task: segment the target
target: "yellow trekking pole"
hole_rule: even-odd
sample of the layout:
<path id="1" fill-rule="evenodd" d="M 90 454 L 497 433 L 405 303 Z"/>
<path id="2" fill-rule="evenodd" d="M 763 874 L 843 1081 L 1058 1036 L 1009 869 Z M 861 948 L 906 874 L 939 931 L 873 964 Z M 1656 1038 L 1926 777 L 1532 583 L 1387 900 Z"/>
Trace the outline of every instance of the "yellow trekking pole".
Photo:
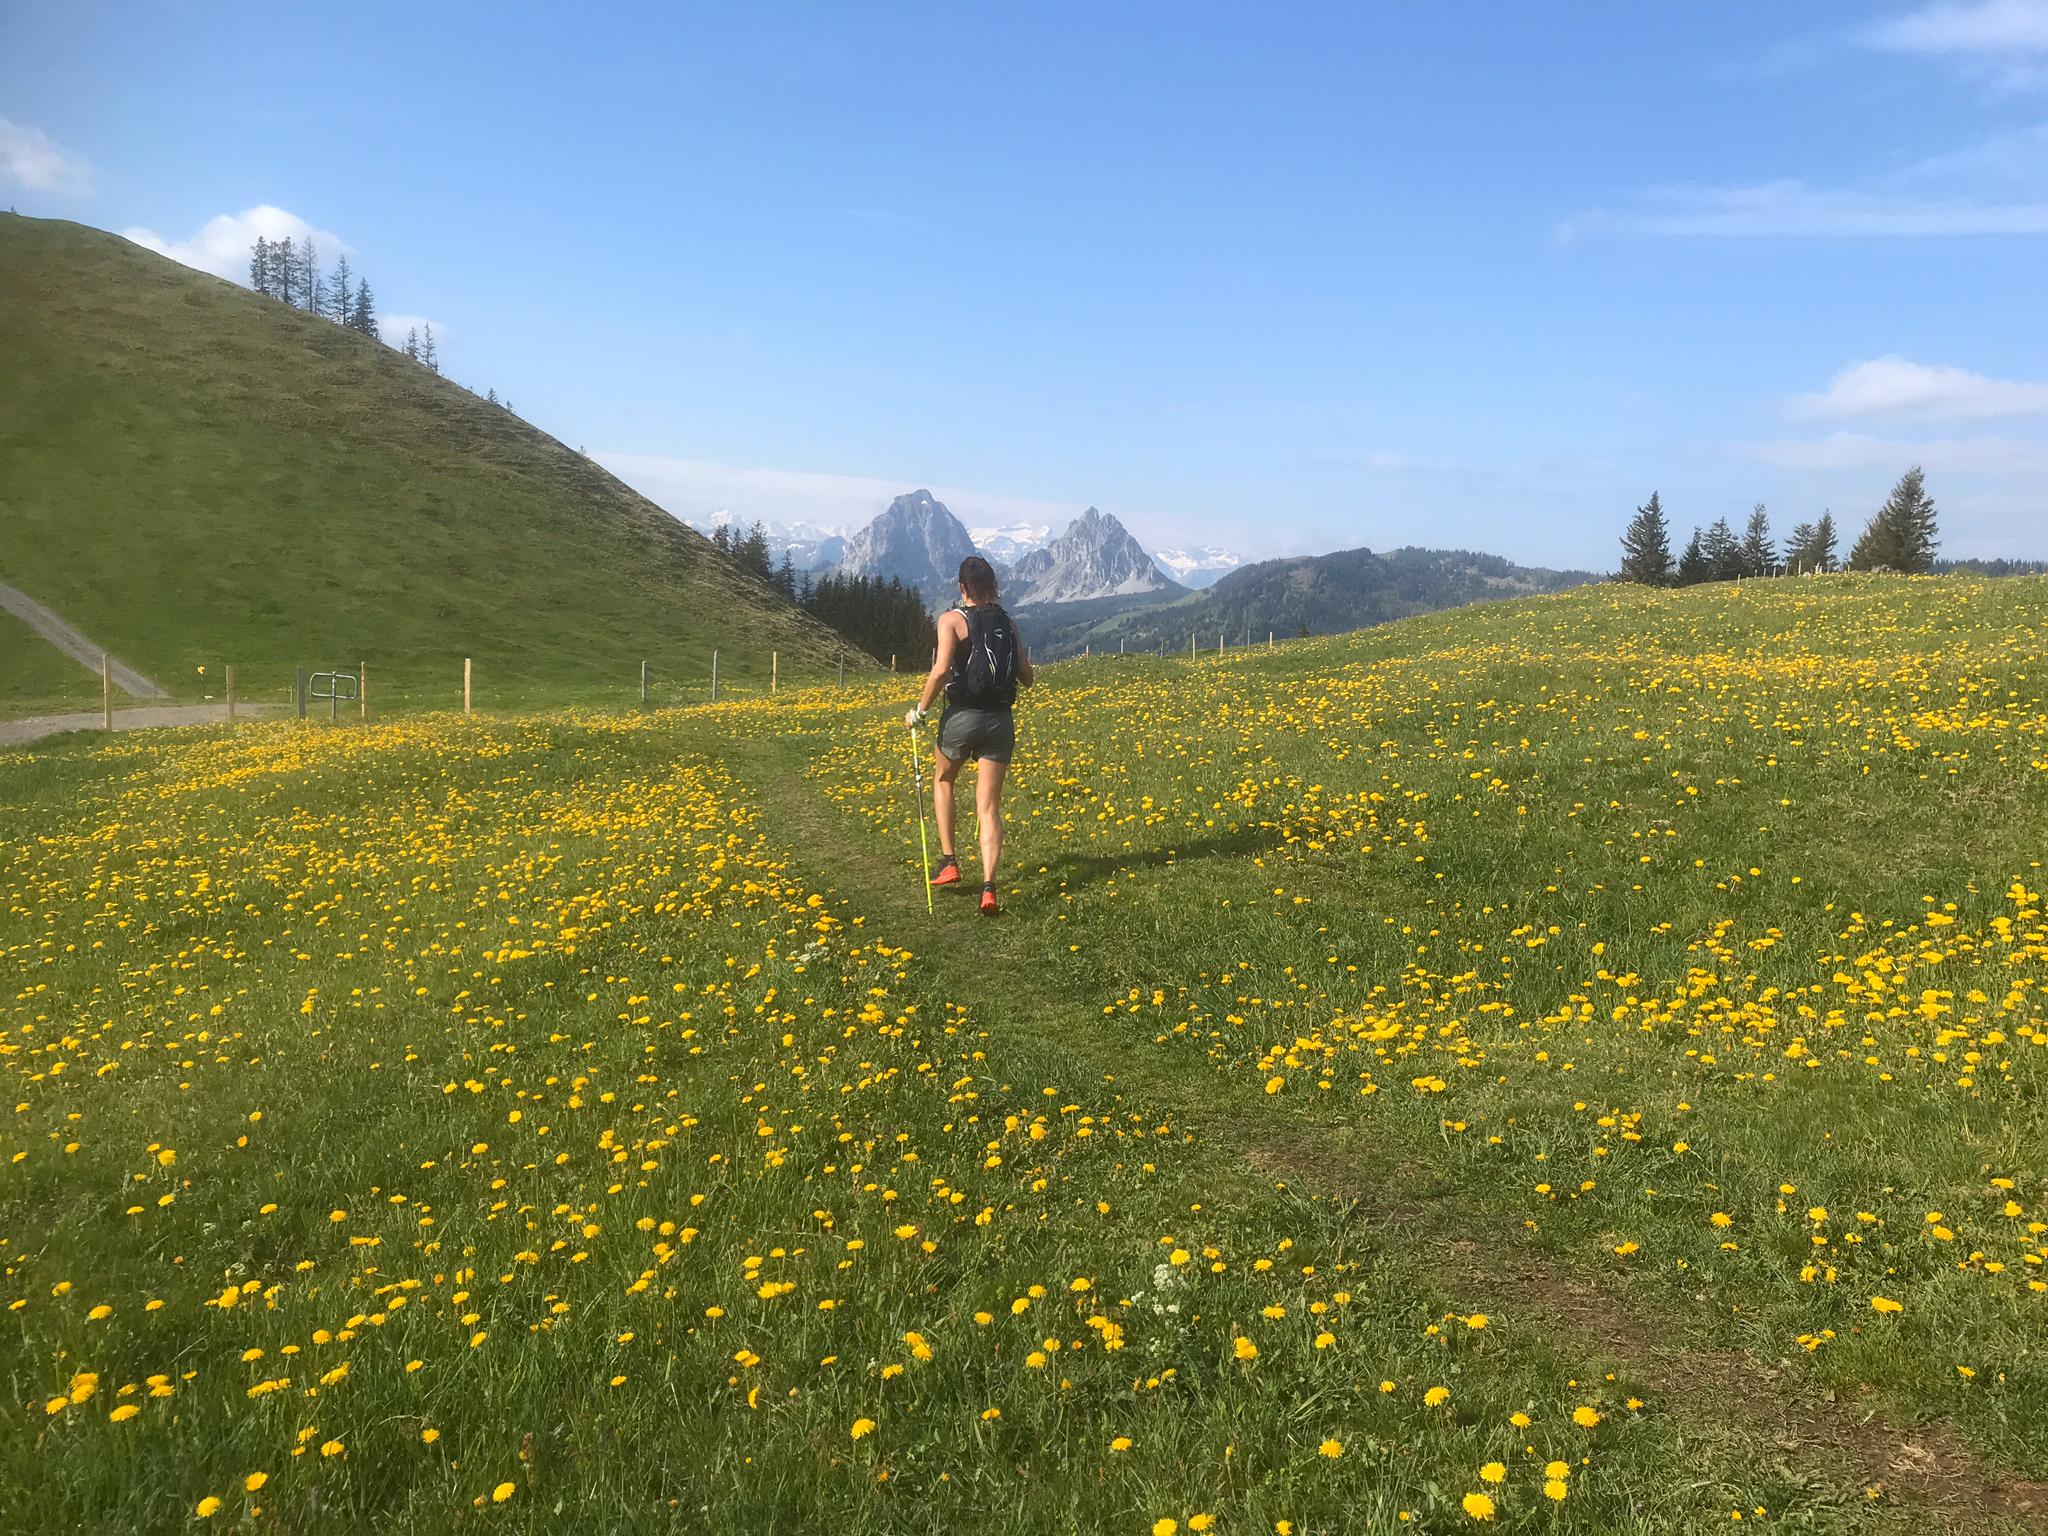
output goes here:
<path id="1" fill-rule="evenodd" d="M 914 785 L 918 803 L 920 830 L 920 846 L 924 872 L 928 914 L 933 912 L 933 890 L 930 880 L 931 874 L 929 857 L 925 810 L 921 778 L 921 765 L 916 727 L 912 724 L 909 728 L 909 743 Z"/>

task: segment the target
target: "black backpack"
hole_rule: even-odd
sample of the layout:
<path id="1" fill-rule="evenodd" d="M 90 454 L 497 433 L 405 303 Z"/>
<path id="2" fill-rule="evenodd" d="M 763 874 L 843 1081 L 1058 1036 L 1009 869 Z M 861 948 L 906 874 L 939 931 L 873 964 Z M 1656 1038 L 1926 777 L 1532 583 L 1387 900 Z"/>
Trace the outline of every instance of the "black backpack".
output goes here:
<path id="1" fill-rule="evenodd" d="M 964 657 L 957 658 L 945 690 L 948 700 L 957 706 L 982 709 L 1011 708 L 1017 693 L 1017 642 L 1013 623 L 1003 609 L 990 603 L 963 607 L 968 629 Z"/>

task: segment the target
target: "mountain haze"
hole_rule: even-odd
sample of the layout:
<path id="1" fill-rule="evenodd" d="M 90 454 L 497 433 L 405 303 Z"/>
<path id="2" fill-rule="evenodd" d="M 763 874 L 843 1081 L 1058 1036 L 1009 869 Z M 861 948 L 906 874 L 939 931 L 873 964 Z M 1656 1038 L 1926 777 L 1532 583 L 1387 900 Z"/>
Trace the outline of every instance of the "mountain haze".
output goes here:
<path id="1" fill-rule="evenodd" d="M 1243 565 L 1242 557 L 1231 551 L 1214 545 L 1183 548 L 1164 548 L 1154 552 L 1154 558 L 1159 567 L 1181 585 L 1191 590 L 1205 589 Z"/>

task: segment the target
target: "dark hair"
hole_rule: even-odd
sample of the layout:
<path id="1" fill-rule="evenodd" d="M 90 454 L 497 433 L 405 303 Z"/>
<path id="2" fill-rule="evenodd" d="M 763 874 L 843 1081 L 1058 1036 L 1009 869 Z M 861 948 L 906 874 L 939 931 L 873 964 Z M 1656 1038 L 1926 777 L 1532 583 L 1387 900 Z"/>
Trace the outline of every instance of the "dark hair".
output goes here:
<path id="1" fill-rule="evenodd" d="M 961 562 L 956 580 L 974 602 L 991 602 L 997 598 L 997 578 L 989 561 L 980 555 L 970 555 Z"/>

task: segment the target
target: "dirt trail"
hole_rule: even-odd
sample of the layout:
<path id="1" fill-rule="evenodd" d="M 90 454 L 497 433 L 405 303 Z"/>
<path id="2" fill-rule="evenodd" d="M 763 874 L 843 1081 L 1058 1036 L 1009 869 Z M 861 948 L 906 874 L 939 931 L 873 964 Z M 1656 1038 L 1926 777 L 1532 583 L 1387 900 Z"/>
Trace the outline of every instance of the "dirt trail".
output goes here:
<path id="1" fill-rule="evenodd" d="M 13 587 L 0 583 L 0 608 L 16 616 L 62 652 L 71 657 L 95 676 L 99 674 L 105 650 L 44 605 Z M 118 660 L 111 660 L 112 682 L 130 697 L 152 699 L 169 697 L 168 692 L 149 678 Z"/>
<path id="2" fill-rule="evenodd" d="M 116 731 L 226 723 L 226 702 L 181 705 L 151 706 L 117 709 L 112 716 Z M 0 720 L 0 747 L 25 745 L 52 735 L 75 731 L 98 731 L 103 727 L 100 710 Z M 285 705 L 237 703 L 238 719 L 280 713 Z"/>
<path id="3" fill-rule="evenodd" d="M 1360 1204 L 1372 1229 L 1432 1270 L 1472 1276 L 1473 1305 L 1541 1321 L 1554 1332 L 1620 1365 L 1677 1415 L 1739 1420 L 1789 1465 L 1821 1478 L 1916 1504 L 1944 1531 L 1972 1531 L 1989 1520 L 2014 1522 L 2027 1531 L 2048 1520 L 2048 1483 L 2004 1476 L 1968 1452 L 1944 1420 L 1901 1428 L 1887 1423 L 1873 1407 L 1830 1401 L 1778 1366 L 1740 1349 L 1704 1349 L 1681 1342 L 1681 1327 L 1642 1300 L 1590 1276 L 1572 1272 L 1515 1230 L 1389 1192 L 1414 1186 L 1406 1177 L 1359 1178 L 1360 1168 L 1399 1174 L 1398 1165 L 1342 1143 L 1268 1138 L 1245 1153 L 1252 1165 L 1271 1177 Z"/>
<path id="4" fill-rule="evenodd" d="M 1828 1401 L 1811 1383 L 1743 1350 L 1693 1347 L 1679 1323 L 1596 1278 L 1573 1272 L 1534 1245 L 1521 1229 L 1484 1213 L 1411 1194 L 1428 1183 L 1348 1134 L 1314 1133 L 1242 1115 L 1219 1125 L 1215 1105 L 1196 1104 L 1202 1083 L 1134 1059 L 1122 1043 L 1102 1036 L 1099 1016 L 1049 987 L 1041 965 L 1004 945 L 1001 929 L 977 924 L 972 947 L 917 946 L 927 963 L 959 980 L 967 997 L 1001 994 L 1006 1018 L 1090 1064 L 1114 1071 L 1125 1086 L 1211 1123 L 1210 1143 L 1235 1145 L 1250 1169 L 1302 1191 L 1358 1205 L 1379 1246 L 1434 1274 L 1455 1274 L 1474 1308 L 1526 1321 L 1572 1354 L 1606 1359 L 1657 1396 L 1658 1406 L 1710 1437 L 1736 1435 L 1810 1485 L 1832 1487 L 1842 1505 L 1869 1507 L 1874 1527 L 1966 1533 L 2048 1530 L 2048 1484 L 2005 1475 L 1964 1449 L 1947 1422 L 1893 1427 L 1870 1406 Z M 835 870 L 844 888 L 861 890 L 864 907 L 902 934 L 930 930 L 913 874 L 878 843 L 860 840 L 841 813 L 753 742 L 731 741 L 727 762 L 748 761 L 742 775 L 784 838 Z"/>

